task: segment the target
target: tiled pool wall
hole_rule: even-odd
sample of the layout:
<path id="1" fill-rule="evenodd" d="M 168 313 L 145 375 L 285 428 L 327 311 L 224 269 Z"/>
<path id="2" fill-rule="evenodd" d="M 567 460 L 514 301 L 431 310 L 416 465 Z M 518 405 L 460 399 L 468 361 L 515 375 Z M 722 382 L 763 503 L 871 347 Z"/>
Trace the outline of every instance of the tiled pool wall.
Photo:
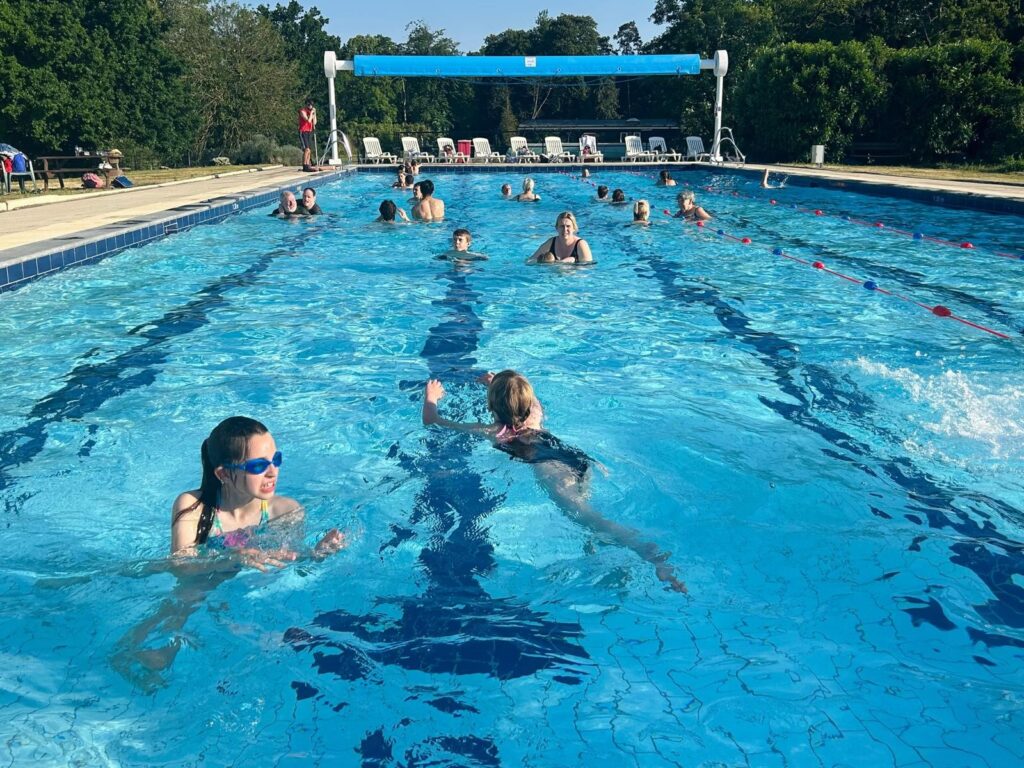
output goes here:
<path id="1" fill-rule="evenodd" d="M 27 244 L 4 250 L 0 264 L 0 292 L 14 290 L 33 280 L 79 265 L 92 263 L 130 248 L 140 246 L 199 225 L 218 223 L 227 217 L 278 202 L 281 191 L 290 190 L 298 194 L 306 187 L 318 188 L 339 178 L 349 171 L 341 170 L 308 178 L 296 183 L 219 196 L 204 201 L 179 206 L 165 211 L 133 217 L 129 219 L 40 242 Z"/>
<path id="2" fill-rule="evenodd" d="M 228 217 L 276 202 L 282 190 L 291 190 L 297 193 L 305 186 L 319 187 L 336 180 L 347 172 L 394 174 L 396 166 L 381 164 L 352 167 L 310 178 L 300 183 L 223 196 L 45 241 L 17 247 L 4 252 L 4 261 L 0 263 L 0 292 L 16 289 L 30 281 L 77 265 L 91 263 L 126 249 L 142 245 L 202 224 L 217 223 Z M 816 187 L 841 190 L 882 197 L 901 198 L 943 207 L 1020 215 L 1024 214 L 1024 201 L 994 196 L 913 188 L 871 181 L 831 179 L 799 175 L 799 171 L 792 171 L 787 182 L 789 186 Z M 431 175 L 459 173 L 488 173 L 497 174 L 528 170 L 532 174 L 579 172 L 583 166 L 578 163 L 556 164 L 450 164 L 428 167 Z M 759 179 L 764 171 L 750 169 L 692 164 L 660 163 L 593 163 L 586 166 L 592 170 L 642 170 L 656 175 L 661 169 L 704 173 L 710 170 Z"/>

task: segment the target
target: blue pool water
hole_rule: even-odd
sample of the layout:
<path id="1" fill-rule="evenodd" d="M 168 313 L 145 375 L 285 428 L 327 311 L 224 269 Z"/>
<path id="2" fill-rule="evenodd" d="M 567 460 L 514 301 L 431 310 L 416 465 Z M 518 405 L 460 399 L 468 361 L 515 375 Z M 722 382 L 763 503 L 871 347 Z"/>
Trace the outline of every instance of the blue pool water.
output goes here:
<path id="1" fill-rule="evenodd" d="M 593 180 L 653 201 L 654 227 L 624 228 L 630 212 L 590 202 L 593 187 L 561 174 L 538 175 L 539 204 L 500 201 L 500 182 L 521 183 L 516 173 L 435 175 L 450 215 L 446 224 L 386 227 L 371 223 L 391 175 L 357 174 L 321 190 L 324 218 L 292 224 L 249 213 L 30 284 L 0 298 L 0 452 L 2 635 L 0 761 L 14 765 L 709 766 L 1009 766 L 1024 761 L 1024 354 L 1024 263 L 1002 256 L 1024 242 L 1022 220 L 811 188 L 763 192 L 745 178 L 685 173 L 716 220 L 702 231 L 661 215 L 678 190 L 654 188 L 652 174 L 601 170 Z M 307 505 L 307 536 L 342 526 L 353 544 L 335 557 L 267 573 L 177 576 L 167 568 L 170 502 L 199 481 L 198 445 L 215 423 L 233 413 L 267 422 L 285 458 L 279 490 Z M 527 373 L 545 404 L 548 428 L 608 467 L 593 483 L 593 507 L 670 551 L 690 595 L 669 592 L 633 552 L 602 543 L 554 506 L 526 467 L 474 438 L 420 426 L 422 383 L 439 376 L 450 391 L 441 411 L 453 418 L 485 418 L 478 372 L 508 367 Z M 574 210 L 599 264 L 586 270 L 522 266 L 565 208 Z M 1010 336 L 1005 339 L 772 253 L 775 247 Z M 437 259 L 455 226 L 467 226 L 489 260 L 465 269 Z M 893 234 L 891 227 L 976 246 L 970 251 Z M 885 221 L 884 231 L 842 216 Z"/>

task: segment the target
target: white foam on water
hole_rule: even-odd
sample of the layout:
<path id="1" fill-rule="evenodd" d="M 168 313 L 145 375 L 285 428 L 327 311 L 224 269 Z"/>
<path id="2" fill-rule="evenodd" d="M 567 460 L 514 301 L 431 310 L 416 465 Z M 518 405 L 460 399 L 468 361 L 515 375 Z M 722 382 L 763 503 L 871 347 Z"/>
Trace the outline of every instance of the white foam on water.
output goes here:
<path id="1" fill-rule="evenodd" d="M 907 368 L 895 368 L 859 357 L 853 365 L 862 372 L 889 380 L 901 386 L 910 396 L 913 402 L 928 405 L 928 410 L 917 423 L 934 434 L 967 439 L 986 445 L 993 458 L 1006 459 L 1024 458 L 1024 388 L 1002 385 L 998 388 L 987 385 L 962 372 L 950 370 L 931 376 L 923 376 Z"/>

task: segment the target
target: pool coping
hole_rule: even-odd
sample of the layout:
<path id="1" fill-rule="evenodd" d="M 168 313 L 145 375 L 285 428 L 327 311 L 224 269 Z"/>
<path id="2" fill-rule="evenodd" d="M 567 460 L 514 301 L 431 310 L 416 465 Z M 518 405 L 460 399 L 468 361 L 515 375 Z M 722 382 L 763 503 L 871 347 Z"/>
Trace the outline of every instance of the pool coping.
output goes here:
<path id="1" fill-rule="evenodd" d="M 265 184 L 243 191 L 222 194 L 197 202 L 183 204 L 149 214 L 133 214 L 127 211 L 125 219 L 48 239 L 27 243 L 0 251 L 0 293 L 17 289 L 35 280 L 78 265 L 94 263 L 111 255 L 158 240 L 175 233 L 187 231 L 198 225 L 217 223 L 228 217 L 277 202 L 282 191 L 290 190 L 299 194 L 304 187 L 318 188 L 353 171 L 352 166 L 279 183 Z"/>
<path id="2" fill-rule="evenodd" d="M 79 230 L 53 238 L 27 243 L 0 251 L 0 293 L 16 289 L 36 279 L 82 264 L 88 264 L 121 252 L 203 224 L 217 223 L 228 217 L 276 202 L 281 190 L 298 191 L 307 186 L 320 187 L 350 173 L 394 173 L 396 166 L 387 164 L 352 164 L 318 174 L 260 186 L 242 191 L 222 194 L 197 202 L 187 203 L 152 213 L 134 215 L 128 210 L 125 218 L 105 225 Z M 504 173 L 527 170 L 531 173 L 577 173 L 585 167 L 596 173 L 602 170 L 639 170 L 655 173 L 663 169 L 686 172 L 711 171 L 757 178 L 767 169 L 774 173 L 788 175 L 787 185 L 849 191 L 875 196 L 908 199 L 932 205 L 963 210 L 980 210 L 999 214 L 1024 215 L 1024 186 L 1019 190 L 1020 196 L 1007 196 L 986 191 L 986 182 L 959 182 L 877 175 L 868 178 L 831 170 L 799 167 L 694 163 L 612 161 L 601 163 L 481 163 L 424 165 L 430 174 L 469 173 Z"/>

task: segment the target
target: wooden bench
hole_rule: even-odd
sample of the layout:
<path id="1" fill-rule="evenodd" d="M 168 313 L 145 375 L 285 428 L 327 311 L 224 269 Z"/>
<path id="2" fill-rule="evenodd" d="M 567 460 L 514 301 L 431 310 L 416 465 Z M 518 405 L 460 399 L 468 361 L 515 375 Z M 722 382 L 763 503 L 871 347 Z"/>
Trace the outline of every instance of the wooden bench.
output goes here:
<path id="1" fill-rule="evenodd" d="M 59 181 L 60 189 L 64 189 L 64 180 L 66 176 L 80 177 L 86 173 L 94 173 L 103 177 L 105 181 L 105 185 L 109 187 L 111 176 L 115 176 L 120 174 L 119 164 L 120 158 L 108 158 L 102 155 L 43 156 L 36 159 L 36 175 L 42 178 L 44 182 L 44 190 L 48 190 L 50 180 L 55 178 Z M 112 168 L 101 168 L 100 165 L 106 162 Z M 42 168 L 38 168 L 41 162 Z"/>
<path id="2" fill-rule="evenodd" d="M 880 161 L 904 160 L 910 156 L 897 142 L 854 142 L 850 147 L 846 155 L 847 162 L 853 163 L 860 162 L 867 164 L 873 164 Z"/>

